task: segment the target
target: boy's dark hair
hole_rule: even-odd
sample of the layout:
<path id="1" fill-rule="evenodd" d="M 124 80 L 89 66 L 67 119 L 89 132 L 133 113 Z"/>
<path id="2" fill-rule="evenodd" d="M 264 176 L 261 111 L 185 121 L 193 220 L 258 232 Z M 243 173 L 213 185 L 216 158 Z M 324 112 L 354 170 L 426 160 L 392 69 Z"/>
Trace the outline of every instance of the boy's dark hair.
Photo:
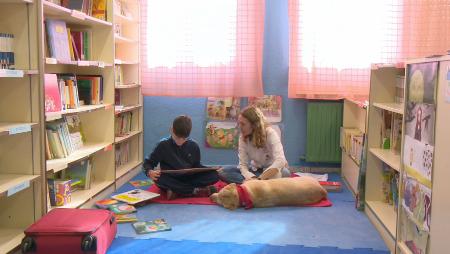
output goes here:
<path id="1" fill-rule="evenodd" d="M 189 137 L 192 127 L 192 123 L 191 118 L 185 115 L 180 115 L 174 119 L 172 129 L 173 127 L 173 132 L 176 136 L 181 138 L 185 138 Z"/>

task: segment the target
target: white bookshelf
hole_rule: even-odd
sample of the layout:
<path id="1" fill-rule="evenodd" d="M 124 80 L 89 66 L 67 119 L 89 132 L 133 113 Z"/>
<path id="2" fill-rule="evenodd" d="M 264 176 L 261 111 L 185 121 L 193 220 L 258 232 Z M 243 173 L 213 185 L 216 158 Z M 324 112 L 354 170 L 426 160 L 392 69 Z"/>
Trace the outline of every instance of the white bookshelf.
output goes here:
<path id="1" fill-rule="evenodd" d="M 401 171 L 400 162 L 400 156 L 401 152 L 391 148 L 383 147 L 383 135 L 389 135 L 385 127 L 387 122 L 393 125 L 394 114 L 397 118 L 403 115 L 404 108 L 403 104 L 395 102 L 397 76 L 404 76 L 405 70 L 403 66 L 394 64 L 378 64 L 372 66 L 370 76 L 370 94 L 368 112 L 367 145 L 368 146 L 365 191 L 365 200 L 366 204 L 365 211 L 371 221 L 379 232 L 381 236 L 392 253 L 394 253 L 396 248 L 397 231 L 397 212 L 393 204 L 389 204 L 386 199 L 386 193 L 383 192 L 383 186 L 389 185 L 386 181 L 385 173 L 386 165 L 391 168 L 391 174 L 395 174 Z M 390 135 L 390 144 L 392 144 L 392 135 Z"/>
<path id="2" fill-rule="evenodd" d="M 121 69 L 121 77 L 120 82 L 116 80 L 115 91 L 120 98 L 120 104 L 116 105 L 115 113 L 117 122 L 121 114 L 131 112 L 132 117 L 131 124 L 131 130 L 127 135 L 115 137 L 115 150 L 120 146 L 129 145 L 128 161 L 122 165 L 120 164 L 116 165 L 116 181 L 123 183 L 128 179 L 140 172 L 140 167 L 143 161 L 143 99 L 141 91 L 140 73 L 139 68 L 140 62 L 140 50 L 139 46 L 140 36 L 140 29 L 139 25 L 140 19 L 140 0 L 122 0 L 120 5 L 125 5 L 128 12 L 126 16 L 119 10 L 115 10 L 114 17 L 114 26 L 121 26 L 121 34 L 115 34 L 115 55 L 114 64 Z"/>
<path id="3" fill-rule="evenodd" d="M 0 4 L 0 33 L 14 34 L 13 50 L 15 62 L 13 70 L 0 70 L 0 208 L 0 253 L 8 253 L 14 250 L 20 243 L 23 237 L 23 231 L 43 215 L 44 211 L 43 202 L 43 173 L 45 169 L 45 162 L 43 150 L 43 112 L 39 103 L 43 100 L 43 92 L 40 75 L 43 71 L 40 57 L 39 44 L 40 38 L 36 24 L 40 21 L 39 8 L 39 1 L 14 0 L 2 0 Z"/>

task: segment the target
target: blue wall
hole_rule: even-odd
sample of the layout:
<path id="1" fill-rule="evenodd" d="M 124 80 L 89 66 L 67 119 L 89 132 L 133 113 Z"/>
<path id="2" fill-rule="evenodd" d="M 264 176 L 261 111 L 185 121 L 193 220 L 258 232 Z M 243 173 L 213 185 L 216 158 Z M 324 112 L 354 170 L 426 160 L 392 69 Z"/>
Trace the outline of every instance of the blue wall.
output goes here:
<path id="1" fill-rule="evenodd" d="M 300 156 L 305 155 L 306 129 L 306 104 L 304 100 L 287 98 L 288 90 L 288 42 L 288 0 L 266 0 L 266 7 L 263 72 L 264 90 L 265 94 L 281 95 L 283 99 L 283 141 L 286 157 L 290 165 L 301 165 Z M 173 118 L 181 114 L 191 115 L 193 122 L 193 129 L 190 136 L 200 144 L 202 156 L 202 162 L 207 165 L 221 165 L 238 164 L 237 150 L 222 150 L 206 148 L 204 144 L 205 140 L 203 132 L 206 123 L 205 118 L 206 99 L 201 98 L 144 97 L 144 156 L 149 154 L 161 137 L 169 135 L 169 131 Z M 245 99 L 243 105 L 248 104 Z"/>

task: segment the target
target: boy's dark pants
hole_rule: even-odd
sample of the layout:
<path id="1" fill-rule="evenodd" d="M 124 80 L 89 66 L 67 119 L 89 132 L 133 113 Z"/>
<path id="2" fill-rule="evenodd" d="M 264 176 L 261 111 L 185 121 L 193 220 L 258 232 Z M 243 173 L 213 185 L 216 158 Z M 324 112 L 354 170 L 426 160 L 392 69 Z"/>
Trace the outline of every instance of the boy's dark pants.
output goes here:
<path id="1" fill-rule="evenodd" d="M 188 175 L 182 175 L 168 174 L 162 173 L 158 180 L 155 182 L 158 187 L 164 190 L 168 190 L 169 189 L 178 194 L 183 194 L 187 195 L 192 194 L 195 188 L 201 188 L 216 183 L 219 179 L 217 171 L 207 171 L 209 172 L 204 172 Z"/>

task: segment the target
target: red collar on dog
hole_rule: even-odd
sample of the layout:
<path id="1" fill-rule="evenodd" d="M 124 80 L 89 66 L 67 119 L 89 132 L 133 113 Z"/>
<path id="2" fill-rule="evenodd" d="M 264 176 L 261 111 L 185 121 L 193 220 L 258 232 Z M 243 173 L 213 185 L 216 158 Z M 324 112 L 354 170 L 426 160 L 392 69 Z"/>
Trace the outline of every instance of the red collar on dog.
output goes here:
<path id="1" fill-rule="evenodd" d="M 253 203 L 247 190 L 244 186 L 240 185 L 236 185 L 237 193 L 238 191 L 239 201 L 240 205 L 244 207 L 247 209 L 253 208 Z"/>

